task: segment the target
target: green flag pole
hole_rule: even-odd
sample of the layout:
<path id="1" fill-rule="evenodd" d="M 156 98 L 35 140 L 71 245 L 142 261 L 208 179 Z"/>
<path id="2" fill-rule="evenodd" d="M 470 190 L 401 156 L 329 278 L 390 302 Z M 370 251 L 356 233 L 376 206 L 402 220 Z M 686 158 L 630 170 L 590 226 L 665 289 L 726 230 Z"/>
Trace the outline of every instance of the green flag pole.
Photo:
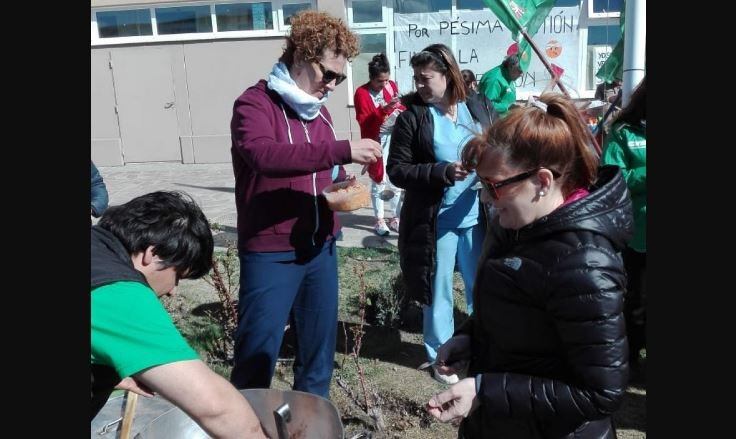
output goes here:
<path id="1" fill-rule="evenodd" d="M 535 43 L 528 34 L 524 28 L 521 28 L 520 31 L 524 37 L 529 43 L 534 51 L 539 57 L 548 71 L 557 84 L 560 89 L 566 97 L 570 98 L 571 97 L 565 86 L 563 84 L 558 76 L 556 75 L 547 59 L 546 58 Z"/>
<path id="2" fill-rule="evenodd" d="M 528 41 L 535 52 L 539 57 L 563 93 L 567 98 L 571 98 L 570 94 L 563 85 L 561 81 L 551 68 L 551 66 L 539 49 L 528 34 L 524 28 L 520 28 L 520 30 L 525 39 Z M 587 128 L 587 124 L 582 114 L 578 113 L 580 119 L 586 127 L 586 131 L 589 139 L 593 146 L 595 151 L 599 157 L 602 155 L 602 149 L 592 132 Z"/>
<path id="3" fill-rule="evenodd" d="M 507 3 L 503 1 L 498 1 L 504 8 L 511 19 L 524 37 L 531 46 L 534 51 L 539 57 L 550 74 L 566 97 L 571 98 L 569 93 L 562 83 L 559 77 L 555 73 L 546 58 L 539 49 L 527 32 L 525 28 L 524 29 Z M 600 158 L 602 154 L 602 150 L 591 130 L 587 128 L 587 123 L 580 112 L 577 113 L 584 126 L 594 150 Z M 521 45 L 519 45 L 519 50 L 521 50 Z"/>
<path id="4" fill-rule="evenodd" d="M 523 36 L 531 46 L 534 51 L 539 57 L 565 96 L 570 98 L 570 94 L 564 86 L 561 81 L 554 72 L 550 64 L 529 35 L 524 27 L 523 28 L 515 15 L 510 9 L 508 4 L 503 1 L 499 2 L 503 6 L 508 14 Z M 521 45 L 518 46 L 521 50 Z"/>

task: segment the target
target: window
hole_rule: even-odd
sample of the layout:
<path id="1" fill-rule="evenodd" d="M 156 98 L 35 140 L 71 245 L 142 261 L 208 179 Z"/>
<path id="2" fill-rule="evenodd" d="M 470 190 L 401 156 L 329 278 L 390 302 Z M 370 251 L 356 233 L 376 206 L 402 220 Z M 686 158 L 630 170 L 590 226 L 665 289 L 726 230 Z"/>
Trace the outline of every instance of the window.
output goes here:
<path id="1" fill-rule="evenodd" d="M 291 15 L 292 16 L 300 11 L 305 10 L 313 8 L 312 7 L 310 2 L 298 2 L 300 3 L 282 4 L 283 16 L 283 21 L 285 26 L 290 26 Z"/>
<path id="2" fill-rule="evenodd" d="M 623 10 L 623 0 L 588 0 L 588 14 L 589 18 L 619 17 Z"/>
<path id="3" fill-rule="evenodd" d="M 352 6 L 352 23 L 360 23 L 383 22 L 382 0 L 354 0 L 351 2 Z"/>
<path id="4" fill-rule="evenodd" d="M 393 52 L 388 50 L 393 44 L 393 33 L 388 30 L 392 21 L 392 6 L 396 0 L 346 0 L 348 24 L 358 35 L 360 47 L 360 54 L 350 62 L 348 72 L 348 86 L 350 90 L 348 104 L 353 105 L 354 90 L 369 81 L 368 64 L 377 53 L 385 53 L 392 68 Z M 399 3 L 413 2 L 411 0 L 400 0 Z M 425 0 L 415 1 L 412 3 L 424 3 Z M 451 0 L 444 1 L 449 4 Z"/>
<path id="5" fill-rule="evenodd" d="M 219 4 L 215 5 L 217 28 L 218 32 L 273 29 L 272 7 L 270 2 L 261 2 L 259 3 L 247 3 Z"/>
<path id="6" fill-rule="evenodd" d="M 437 12 L 441 10 L 449 11 L 451 8 L 452 0 L 394 0 L 394 13 L 420 13 Z"/>
<path id="7" fill-rule="evenodd" d="M 472 10 L 481 10 L 487 7 L 483 0 L 457 0 L 457 9 Z"/>
<path id="8" fill-rule="evenodd" d="M 284 36 L 288 30 L 291 17 L 300 10 L 316 9 L 316 0 L 223 0 L 221 1 L 193 1 L 189 3 L 182 2 L 172 6 L 168 4 L 153 4 L 148 7 L 135 9 L 119 7 L 91 8 L 91 46 L 103 45 L 216 39 L 245 38 L 259 36 Z M 381 3 L 390 0 L 377 0 Z"/>
<path id="9" fill-rule="evenodd" d="M 100 12 L 97 13 L 97 25 L 100 38 L 108 38 L 152 35 L 152 29 L 149 9 L 141 9 L 137 10 L 127 10 Z"/>
<path id="10" fill-rule="evenodd" d="M 593 6 L 593 12 L 595 13 L 618 12 L 622 12 L 623 0 L 589 0 Z"/>
<path id="11" fill-rule="evenodd" d="M 167 34 L 171 34 L 212 32 L 211 14 L 209 6 L 186 6 L 182 7 L 156 8 L 155 11 L 158 33 L 163 35 Z"/>
<path id="12" fill-rule="evenodd" d="M 588 29 L 588 38 L 587 45 L 607 45 L 614 46 L 619 40 L 621 36 L 621 30 L 619 25 L 611 25 L 607 26 L 590 26 Z"/>
<path id="13" fill-rule="evenodd" d="M 390 59 L 391 55 L 386 52 L 386 33 L 377 33 L 375 34 L 359 34 L 360 42 L 360 54 L 351 62 L 352 74 L 352 81 L 353 91 L 365 83 L 369 81 L 368 64 L 375 55 L 382 52 L 386 54 Z"/>

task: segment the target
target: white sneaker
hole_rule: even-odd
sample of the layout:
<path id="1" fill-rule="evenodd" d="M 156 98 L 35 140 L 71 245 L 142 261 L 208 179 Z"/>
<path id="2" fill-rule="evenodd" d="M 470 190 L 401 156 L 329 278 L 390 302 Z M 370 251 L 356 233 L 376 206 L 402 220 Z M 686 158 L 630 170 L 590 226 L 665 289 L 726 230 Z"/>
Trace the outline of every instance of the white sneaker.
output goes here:
<path id="1" fill-rule="evenodd" d="M 387 236 L 390 232 L 390 231 L 383 218 L 378 218 L 374 226 L 374 230 L 377 235 L 382 236 Z"/>
<path id="2" fill-rule="evenodd" d="M 455 384 L 460 380 L 456 374 L 446 375 L 441 374 L 438 370 L 437 366 L 432 365 L 431 376 L 437 381 L 443 384 Z"/>

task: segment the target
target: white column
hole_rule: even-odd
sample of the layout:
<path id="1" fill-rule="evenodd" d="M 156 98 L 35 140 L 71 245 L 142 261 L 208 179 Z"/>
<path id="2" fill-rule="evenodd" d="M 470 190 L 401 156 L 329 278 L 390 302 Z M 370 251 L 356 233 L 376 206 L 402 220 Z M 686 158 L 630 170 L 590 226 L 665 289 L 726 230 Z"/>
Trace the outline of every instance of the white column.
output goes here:
<path id="1" fill-rule="evenodd" d="M 624 50 L 623 73 L 623 84 L 622 88 L 623 92 L 623 106 L 627 105 L 633 91 L 645 75 L 646 22 L 646 0 L 627 0 L 625 9 Z"/>

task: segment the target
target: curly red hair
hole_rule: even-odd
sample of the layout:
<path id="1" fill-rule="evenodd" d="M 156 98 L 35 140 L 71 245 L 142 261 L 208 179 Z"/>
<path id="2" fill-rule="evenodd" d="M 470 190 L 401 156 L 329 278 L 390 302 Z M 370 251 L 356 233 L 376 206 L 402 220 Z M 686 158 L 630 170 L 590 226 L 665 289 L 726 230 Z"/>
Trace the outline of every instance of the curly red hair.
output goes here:
<path id="1" fill-rule="evenodd" d="M 291 31 L 287 39 L 287 44 L 279 60 L 290 67 L 293 63 L 296 51 L 300 53 L 300 60 L 310 62 L 318 62 L 325 49 L 331 49 L 337 55 L 341 54 L 350 60 L 359 54 L 359 42 L 356 34 L 352 32 L 342 20 L 326 13 L 312 10 L 304 10 L 291 17 Z"/>

